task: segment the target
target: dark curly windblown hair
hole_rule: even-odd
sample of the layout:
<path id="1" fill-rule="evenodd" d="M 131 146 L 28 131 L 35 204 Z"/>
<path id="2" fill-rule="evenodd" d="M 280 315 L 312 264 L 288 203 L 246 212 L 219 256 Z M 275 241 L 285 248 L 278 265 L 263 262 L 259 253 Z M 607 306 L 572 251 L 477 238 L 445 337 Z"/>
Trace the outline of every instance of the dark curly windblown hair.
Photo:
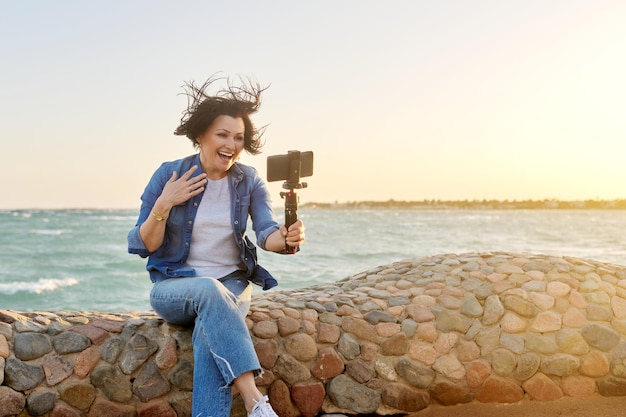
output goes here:
<path id="1" fill-rule="evenodd" d="M 268 87 L 261 87 L 258 83 L 239 77 L 240 86 L 234 86 L 229 78 L 212 76 L 199 87 L 193 81 L 187 82 L 183 85 L 184 93 L 187 97 L 187 108 L 183 113 L 180 124 L 173 133 L 176 135 L 187 136 L 197 149 L 199 145 L 196 139 L 205 132 L 218 116 L 225 115 L 243 119 L 245 129 L 244 136 L 244 149 L 250 154 L 255 155 L 260 153 L 263 145 L 261 139 L 264 128 L 256 129 L 249 116 L 259 110 L 261 102 L 261 95 Z M 208 89 L 218 81 L 224 81 L 227 85 L 213 94 L 208 94 Z"/>

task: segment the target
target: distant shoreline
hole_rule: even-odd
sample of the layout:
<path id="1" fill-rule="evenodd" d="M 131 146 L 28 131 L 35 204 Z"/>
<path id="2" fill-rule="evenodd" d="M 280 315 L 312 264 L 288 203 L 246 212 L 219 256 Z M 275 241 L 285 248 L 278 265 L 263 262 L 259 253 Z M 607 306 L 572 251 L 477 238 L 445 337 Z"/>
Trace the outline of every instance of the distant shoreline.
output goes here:
<path id="1" fill-rule="evenodd" d="M 391 199 L 386 201 L 358 201 L 329 203 L 309 202 L 301 205 L 302 208 L 325 209 L 420 209 L 443 210 L 560 210 L 626 210 L 626 199 L 608 200 L 589 200 L 563 201 L 550 199 L 542 200 L 445 200 L 401 201 Z"/>
<path id="2" fill-rule="evenodd" d="M 332 203 L 326 202 L 308 202 L 299 204 L 299 208 L 316 209 L 418 209 L 441 210 L 626 210 L 626 199 L 604 200 L 573 200 L 569 201 L 552 199 L 536 200 L 434 200 L 411 201 L 390 199 L 386 201 L 367 200 L 359 201 L 336 202 Z M 140 208 L 105 208 L 87 207 L 47 208 L 0 208 L 0 213 L 23 212 L 70 211 L 129 211 L 138 212 Z M 277 210 L 283 209 L 283 205 L 278 205 L 273 208 Z"/>

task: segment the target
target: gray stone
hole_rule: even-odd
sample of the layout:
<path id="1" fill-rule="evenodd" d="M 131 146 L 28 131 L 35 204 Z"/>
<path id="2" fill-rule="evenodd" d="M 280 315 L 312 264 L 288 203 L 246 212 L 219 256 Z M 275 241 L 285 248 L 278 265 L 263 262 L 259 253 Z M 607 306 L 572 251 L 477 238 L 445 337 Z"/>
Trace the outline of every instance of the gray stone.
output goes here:
<path id="1" fill-rule="evenodd" d="M 47 390 L 36 390 L 30 393 L 27 398 L 26 403 L 26 407 L 30 415 L 35 416 L 40 416 L 45 414 L 49 412 L 53 409 L 55 402 L 59 397 L 59 394 L 55 391 Z"/>
<path id="2" fill-rule="evenodd" d="M 500 342 L 504 347 L 508 349 L 514 353 L 519 354 L 523 353 L 525 344 L 522 336 L 510 334 L 511 333 L 502 332 L 500 338 Z"/>
<path id="3" fill-rule="evenodd" d="M 338 350 L 341 355 L 348 361 L 356 358 L 360 353 L 360 346 L 358 341 L 354 337 L 347 333 L 343 333 L 338 342 Z"/>
<path id="4" fill-rule="evenodd" d="M 30 333 L 20 333 L 15 336 L 14 343 L 14 351 L 16 358 L 27 361 L 39 358 L 51 351 L 52 347 L 49 337 L 45 334 L 28 332 Z"/>
<path id="5" fill-rule="evenodd" d="M 603 351 L 608 351 L 617 345 L 620 340 L 620 335 L 615 330 L 603 325 L 593 323 L 585 326 L 582 330 L 582 335 L 589 345 Z"/>
<path id="6" fill-rule="evenodd" d="M 290 355 L 286 354 L 283 354 L 278 357 L 273 371 L 280 375 L 289 386 L 293 385 L 299 382 L 306 382 L 311 376 L 309 369 Z"/>
<path id="7" fill-rule="evenodd" d="M 548 375 L 554 375 L 564 377 L 574 374 L 580 368 L 580 361 L 577 357 L 561 353 L 542 359 L 540 367 L 541 372 Z"/>
<path id="8" fill-rule="evenodd" d="M 62 333 L 54 338 L 53 343 L 56 352 L 60 354 L 66 354 L 80 352 L 88 348 L 91 344 L 90 340 L 85 336 L 81 334 L 70 331 Z"/>
<path id="9" fill-rule="evenodd" d="M 132 390 L 131 383 L 127 377 L 114 366 L 110 365 L 104 365 L 94 369 L 90 374 L 91 383 L 97 388 L 101 390 L 108 399 L 112 401 L 124 403 L 130 400 L 132 396 Z"/>
<path id="10" fill-rule="evenodd" d="M 539 355 L 534 353 L 526 353 L 518 357 L 517 362 L 517 366 L 512 376 L 519 381 L 524 381 L 532 377 L 539 369 L 541 363 L 541 359 Z"/>
<path id="11" fill-rule="evenodd" d="M 135 334 L 128 342 L 123 351 L 119 361 L 119 367 L 126 375 L 130 374 L 137 369 L 154 353 L 158 350 L 158 344 L 152 341 L 140 334 Z"/>
<path id="12" fill-rule="evenodd" d="M 456 331 L 464 333 L 468 330 L 472 322 L 458 313 L 447 310 L 440 307 L 433 307 L 431 310 L 436 318 L 437 329 L 441 332 L 448 333 L 446 332 Z"/>
<path id="13" fill-rule="evenodd" d="M 407 297 L 390 297 L 387 301 L 390 307 L 406 305 L 410 304 L 411 300 Z"/>
<path id="14" fill-rule="evenodd" d="M 370 414 L 375 412 L 378 408 L 381 402 L 381 396 L 376 390 L 368 388 L 358 383 L 351 378 L 345 375 L 339 375 L 331 380 L 328 386 L 328 395 L 338 407 L 350 410 L 362 414 Z"/>
<path id="15" fill-rule="evenodd" d="M 133 391 L 142 402 L 147 402 L 152 399 L 168 393 L 170 389 L 168 381 L 161 373 L 153 360 L 148 360 L 142 367 L 138 373 L 133 383 Z"/>
<path id="16" fill-rule="evenodd" d="M 192 335 L 192 331 L 175 331 L 172 335 L 177 342 L 179 349 L 184 352 L 187 351 L 191 351 L 193 348 Z"/>
<path id="17" fill-rule="evenodd" d="M 558 347 L 555 338 L 554 334 L 550 334 L 540 335 L 531 333 L 526 336 L 525 345 L 527 351 L 539 353 L 544 354 L 553 354 L 558 352 Z"/>
<path id="18" fill-rule="evenodd" d="M 401 326 L 402 331 L 407 337 L 411 338 L 413 337 L 418 326 L 418 323 L 411 319 L 406 319 L 402 321 Z"/>
<path id="19" fill-rule="evenodd" d="M 483 313 L 483 307 L 474 295 L 470 294 L 470 295 L 466 296 L 462 304 L 460 309 L 461 313 L 469 317 L 475 318 L 480 317 Z"/>
<path id="20" fill-rule="evenodd" d="M 125 344 L 123 340 L 119 338 L 110 338 L 106 340 L 102 346 L 101 354 L 101 358 L 107 362 L 112 364 L 116 362 L 123 349 Z"/>
<path id="21" fill-rule="evenodd" d="M 353 378 L 355 380 L 360 383 L 365 383 L 371 380 L 376 376 L 376 372 L 374 368 L 368 363 L 359 358 L 358 358 L 346 364 L 346 374 Z"/>
<path id="22" fill-rule="evenodd" d="M 381 322 L 392 323 L 397 322 L 396 317 L 386 312 L 380 311 L 370 311 L 364 315 L 364 319 L 371 324 L 377 324 Z"/>
<path id="23" fill-rule="evenodd" d="M 497 375 L 504 376 L 508 376 L 512 374 L 515 369 L 517 365 L 516 356 L 509 350 L 500 348 L 493 351 L 491 359 L 492 364 L 492 368 Z"/>
<path id="24" fill-rule="evenodd" d="M 396 372 L 410 384 L 419 388 L 427 388 L 433 381 L 435 377 L 435 373 L 431 367 L 425 366 L 415 362 L 407 358 L 400 358 L 396 364 L 395 368 Z"/>
<path id="25" fill-rule="evenodd" d="M 177 364 L 172 373 L 170 377 L 170 381 L 176 386 L 182 390 L 191 391 L 193 388 L 193 365 L 187 360 L 181 359 Z"/>
<path id="26" fill-rule="evenodd" d="M 5 366 L 5 385 L 9 386 L 17 391 L 26 391 L 37 387 L 44 379 L 44 373 L 41 366 L 28 364 L 14 358 L 7 358 Z"/>

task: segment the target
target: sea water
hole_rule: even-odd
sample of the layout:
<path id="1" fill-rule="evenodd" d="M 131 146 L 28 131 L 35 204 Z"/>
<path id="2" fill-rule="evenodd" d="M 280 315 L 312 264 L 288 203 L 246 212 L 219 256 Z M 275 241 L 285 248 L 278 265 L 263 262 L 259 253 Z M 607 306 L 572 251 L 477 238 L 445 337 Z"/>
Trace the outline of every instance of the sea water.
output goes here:
<path id="1" fill-rule="evenodd" d="M 279 280 L 279 286 L 274 290 L 303 288 L 315 284 L 331 283 L 360 272 L 401 260 L 441 254 L 494 251 L 504 251 L 580 257 L 626 266 L 626 210 L 435 210 L 413 209 L 319 209 L 304 207 L 298 213 L 305 223 L 307 241 L 297 255 L 281 255 L 259 251 L 259 262 Z M 135 225 L 137 212 L 132 210 L 21 210 L 0 212 L 0 308 L 22 311 L 108 311 L 113 312 L 149 310 L 148 296 L 151 284 L 145 269 L 145 259 L 127 253 L 126 233 Z M 262 294 L 260 288 L 255 287 L 255 294 Z"/>

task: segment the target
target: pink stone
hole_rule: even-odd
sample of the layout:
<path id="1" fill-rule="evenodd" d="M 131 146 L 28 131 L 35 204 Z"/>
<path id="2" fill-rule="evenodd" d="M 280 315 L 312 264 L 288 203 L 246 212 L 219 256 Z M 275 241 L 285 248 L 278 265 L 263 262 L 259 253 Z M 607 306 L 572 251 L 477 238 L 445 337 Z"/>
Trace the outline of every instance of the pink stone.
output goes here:
<path id="1" fill-rule="evenodd" d="M 298 332 L 300 329 L 300 322 L 297 320 L 290 317 L 281 317 L 276 320 L 279 332 L 282 337 L 285 337 L 294 333 Z"/>
<path id="2" fill-rule="evenodd" d="M 295 309 L 286 307 L 283 310 L 286 316 L 296 319 L 300 319 L 300 311 Z"/>
<path id="3" fill-rule="evenodd" d="M 159 369 L 168 369 L 175 365 L 178 361 L 177 352 L 177 345 L 176 340 L 170 337 L 165 342 L 162 347 L 157 354 L 155 358 L 155 362 Z"/>
<path id="4" fill-rule="evenodd" d="M 94 326 L 102 329 L 108 332 L 121 333 L 126 325 L 126 320 L 100 320 L 96 320 L 90 324 Z"/>
<path id="5" fill-rule="evenodd" d="M 379 346 L 377 344 L 373 343 L 366 342 L 361 344 L 361 357 L 363 360 L 370 361 L 374 359 L 379 350 Z"/>
<path id="6" fill-rule="evenodd" d="M 454 310 L 459 310 L 462 304 L 462 300 L 453 296 L 446 295 L 442 295 L 437 298 L 437 299 L 440 304 L 446 308 Z"/>
<path id="7" fill-rule="evenodd" d="M 572 290 L 569 296 L 569 301 L 572 305 L 573 306 L 582 309 L 586 308 L 588 304 L 586 300 L 584 298 L 582 294 L 581 294 L 576 290 Z"/>
<path id="8" fill-rule="evenodd" d="M 90 339 L 92 343 L 97 345 L 101 344 L 110 337 L 109 333 L 102 329 L 98 327 L 91 325 L 82 325 L 78 326 L 73 326 L 67 330 L 78 333 Z"/>
<path id="9" fill-rule="evenodd" d="M 318 322 L 317 325 L 317 343 L 336 343 L 339 339 L 341 335 L 341 331 L 338 326 L 326 323 Z"/>
<path id="10" fill-rule="evenodd" d="M 275 319 L 287 316 L 283 313 L 285 312 L 279 309 L 274 309 L 269 312 L 271 318 L 274 319 Z"/>
<path id="11" fill-rule="evenodd" d="M 438 333 L 436 328 L 433 323 L 422 324 L 418 325 L 416 332 L 416 335 L 419 340 L 423 340 L 427 342 L 431 342 L 431 343 L 436 341 L 438 337 Z"/>
<path id="12" fill-rule="evenodd" d="M 4 335 L 0 335 L 0 357 L 4 358 L 5 359 L 9 357 L 10 351 L 6 337 Z"/>
<path id="13" fill-rule="evenodd" d="M 535 292 L 530 293 L 530 298 L 533 303 L 542 310 L 547 310 L 553 307 L 555 303 L 554 297 L 543 293 Z"/>
<path id="14" fill-rule="evenodd" d="M 515 403 L 521 401 L 524 397 L 524 391 L 520 386 L 508 380 L 497 377 L 491 376 L 486 379 L 476 396 L 476 399 L 481 402 L 510 403 Z"/>
<path id="15" fill-rule="evenodd" d="M 495 273 L 495 272 L 487 276 L 487 279 L 493 283 L 500 282 L 506 279 L 508 276 L 507 274 L 499 273 Z"/>
<path id="16" fill-rule="evenodd" d="M 397 334 L 401 331 L 401 326 L 397 323 L 379 323 L 375 325 L 376 331 L 379 336 L 386 337 L 390 337 Z"/>
<path id="17" fill-rule="evenodd" d="M 311 370 L 312 375 L 322 381 L 325 381 L 342 373 L 345 367 L 343 361 L 334 348 L 329 347 L 321 350 L 318 357 Z"/>
<path id="18" fill-rule="evenodd" d="M 569 294 L 571 290 L 570 286 L 562 282 L 554 281 L 547 284 L 547 293 L 557 298 L 564 297 Z"/>
<path id="19" fill-rule="evenodd" d="M 456 348 L 457 354 L 458 359 L 463 362 L 474 360 L 480 358 L 480 349 L 477 344 L 473 341 L 468 341 L 461 339 L 458 344 Z"/>
<path id="20" fill-rule="evenodd" d="M 563 389 L 564 393 L 572 397 L 577 398 L 586 397 L 590 396 L 596 392 L 596 383 L 594 379 L 584 376 L 579 375 L 575 376 L 571 376 L 567 377 L 563 380 Z"/>
<path id="21" fill-rule="evenodd" d="M 288 353 L 292 355 L 297 360 L 301 362 L 307 362 L 316 358 L 318 354 L 318 350 L 317 345 L 312 337 L 303 333 L 299 333 L 288 336 L 284 341 L 284 346 Z"/>
<path id="22" fill-rule="evenodd" d="M 431 310 L 428 306 L 412 304 L 408 306 L 407 305 L 406 310 L 407 314 L 414 320 L 419 323 L 427 322 L 431 321 L 435 319 L 435 317 Z"/>
<path id="23" fill-rule="evenodd" d="M 44 359 L 43 368 L 47 384 L 50 386 L 56 385 L 70 376 L 73 372 L 73 367 L 71 363 L 65 359 L 54 353 L 52 353 L 45 356 Z"/>
<path id="24" fill-rule="evenodd" d="M 476 360 L 466 364 L 466 380 L 469 387 L 474 388 L 480 387 L 489 376 L 491 372 L 491 367 L 490 363 L 484 360 Z"/>
<path id="25" fill-rule="evenodd" d="M 623 298 L 618 296 L 613 296 L 611 300 L 611 305 L 613 312 L 618 319 L 621 319 L 626 318 L 626 299 Z"/>
<path id="26" fill-rule="evenodd" d="M 431 345 L 419 343 L 411 343 L 409 350 L 409 357 L 430 366 L 435 362 L 438 356 L 436 351 Z"/>
<path id="27" fill-rule="evenodd" d="M 323 384 L 319 382 L 310 382 L 308 383 L 299 383 L 291 387 L 291 394 L 293 401 L 298 409 L 304 417 L 314 417 L 320 412 L 323 404 L 326 393 Z"/>
<path id="28" fill-rule="evenodd" d="M 256 311 L 251 313 L 248 317 L 257 323 L 260 322 L 272 320 L 269 314 L 262 312 Z"/>
<path id="29" fill-rule="evenodd" d="M 458 334 L 454 333 L 441 333 L 437 339 L 434 345 L 435 350 L 440 353 L 446 354 L 455 346 L 459 339 Z"/>
<path id="30" fill-rule="evenodd" d="M 551 401 L 559 399 L 563 397 L 563 392 L 559 386 L 547 376 L 542 373 L 537 373 L 521 384 L 524 389 L 533 400 L 540 401 Z"/>
<path id="31" fill-rule="evenodd" d="M 604 353 L 597 351 L 592 351 L 587 354 L 581 359 L 580 366 L 580 373 L 583 375 L 595 378 L 603 377 L 609 373 L 609 361 L 607 357 Z"/>
<path id="32" fill-rule="evenodd" d="M 510 312 L 506 312 L 503 316 L 500 322 L 500 325 L 503 331 L 510 333 L 520 333 L 526 330 L 528 325 L 527 321 L 521 318 L 515 314 Z"/>
<path id="33" fill-rule="evenodd" d="M 362 314 L 357 310 L 354 308 L 347 305 L 343 305 L 337 310 L 336 315 L 340 317 L 343 316 L 348 316 L 358 318 L 362 318 Z"/>
<path id="34" fill-rule="evenodd" d="M 364 320 L 356 318 L 350 317 L 345 317 L 342 324 L 342 330 L 349 333 L 352 333 L 362 340 L 366 340 L 378 344 L 379 338 L 373 326 Z"/>
<path id="35" fill-rule="evenodd" d="M 515 287 L 515 283 L 507 281 L 498 281 L 500 282 L 495 282 L 493 286 L 493 291 L 498 294 L 500 294 Z"/>
<path id="36" fill-rule="evenodd" d="M 555 312 L 551 311 L 546 311 L 538 314 L 532 324 L 530 328 L 531 331 L 539 333 L 545 333 L 553 331 L 561 330 L 561 315 Z"/>
<path id="37" fill-rule="evenodd" d="M 309 335 L 313 335 L 317 333 L 316 323 L 311 322 L 306 320 L 302 320 L 301 323 L 302 328 L 303 332 Z"/>
<path id="38" fill-rule="evenodd" d="M 278 343 L 274 340 L 264 340 L 253 344 L 258 358 L 263 368 L 268 369 L 272 369 L 274 366 L 278 357 Z"/>
<path id="39" fill-rule="evenodd" d="M 302 320 L 304 320 L 312 322 L 316 322 L 318 319 L 319 315 L 317 311 L 312 309 L 306 309 L 301 312 L 301 316 Z"/>
<path id="40" fill-rule="evenodd" d="M 263 339 L 270 339 L 274 337 L 278 334 L 278 327 L 276 323 L 272 321 L 262 321 L 255 324 L 252 329 L 252 333 L 256 336 Z"/>
<path id="41" fill-rule="evenodd" d="M 91 346 L 77 355 L 74 364 L 74 373 L 81 379 L 87 376 L 94 368 L 98 363 L 100 359 L 101 352 L 99 346 Z"/>
<path id="42" fill-rule="evenodd" d="M 586 317 L 581 311 L 574 307 L 570 307 L 563 315 L 563 326 L 573 328 L 581 328 L 588 324 L 588 321 Z"/>

